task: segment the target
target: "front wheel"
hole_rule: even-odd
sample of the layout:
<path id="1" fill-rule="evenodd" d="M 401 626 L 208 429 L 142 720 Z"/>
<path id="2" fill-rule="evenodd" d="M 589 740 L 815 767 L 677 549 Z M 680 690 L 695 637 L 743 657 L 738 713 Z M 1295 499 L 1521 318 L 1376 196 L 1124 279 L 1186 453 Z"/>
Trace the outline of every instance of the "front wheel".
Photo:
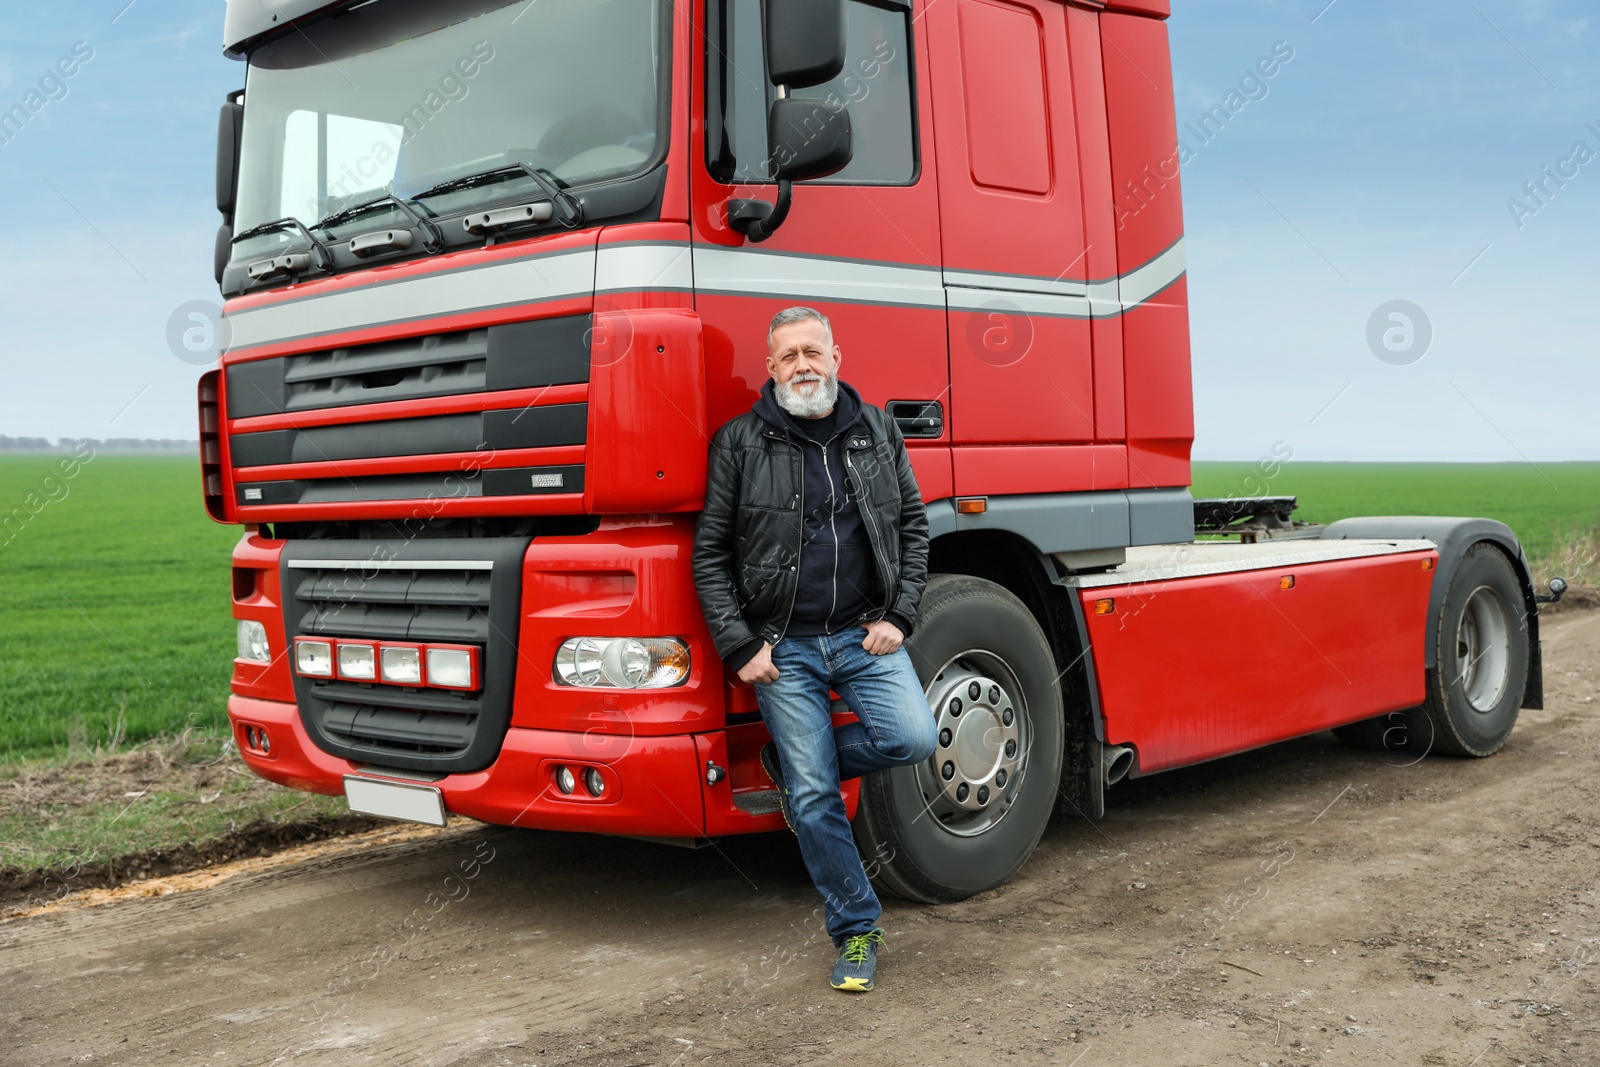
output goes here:
<path id="1" fill-rule="evenodd" d="M 935 717 L 938 739 L 933 756 L 923 764 L 895 769 L 863 779 L 854 834 L 877 887 L 901 897 L 931 903 L 953 902 L 1005 883 L 1022 866 L 1038 842 L 1052 810 L 1061 772 L 1063 745 L 1062 704 L 1054 656 L 1037 622 L 1019 599 L 996 583 L 964 575 L 936 575 L 930 579 L 923 598 L 919 626 L 907 644 Z"/>

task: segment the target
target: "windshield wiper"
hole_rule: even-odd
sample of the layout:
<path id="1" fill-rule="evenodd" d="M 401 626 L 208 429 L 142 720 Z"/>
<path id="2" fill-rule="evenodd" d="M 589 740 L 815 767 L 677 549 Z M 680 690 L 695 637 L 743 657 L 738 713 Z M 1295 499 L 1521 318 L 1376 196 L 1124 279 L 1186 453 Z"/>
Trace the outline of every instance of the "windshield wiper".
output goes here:
<path id="1" fill-rule="evenodd" d="M 316 267 L 331 274 L 333 270 L 333 257 L 327 247 L 297 218 L 292 216 L 270 221 L 248 229 L 232 238 L 231 245 L 254 237 L 294 228 L 308 241 L 316 253 Z M 306 251 L 267 257 L 250 263 L 246 270 L 252 280 L 261 281 L 278 274 L 300 274 L 312 266 L 312 256 Z"/>
<path id="2" fill-rule="evenodd" d="M 313 228 L 326 231 L 331 228 L 358 217 L 386 203 L 395 205 L 414 222 L 427 233 L 428 237 L 424 250 L 429 254 L 435 254 L 443 248 L 443 235 L 437 226 L 418 211 L 413 203 L 392 193 L 385 193 L 374 198 L 332 213 L 317 222 Z"/>
<path id="3" fill-rule="evenodd" d="M 441 194 L 505 181 L 518 176 L 526 176 L 540 186 L 557 208 L 561 224 L 569 229 L 578 226 L 584 222 L 584 207 L 582 201 L 558 185 L 552 176 L 525 163 L 514 164 L 446 180 L 414 196 L 414 201 Z"/>

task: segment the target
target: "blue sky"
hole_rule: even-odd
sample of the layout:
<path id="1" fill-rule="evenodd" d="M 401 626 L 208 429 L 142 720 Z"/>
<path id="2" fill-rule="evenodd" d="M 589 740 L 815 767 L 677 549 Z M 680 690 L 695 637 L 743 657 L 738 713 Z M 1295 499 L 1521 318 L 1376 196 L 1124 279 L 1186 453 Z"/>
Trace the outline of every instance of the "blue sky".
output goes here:
<path id="1" fill-rule="evenodd" d="M 1192 137 L 1184 175 L 1196 394 L 1196 457 L 1254 459 L 1287 442 L 1297 459 L 1600 460 L 1600 322 L 1595 299 L 1600 208 L 1600 23 L 1586 0 L 1179 0 L 1171 25 L 1179 128 L 1218 105 L 1260 58 L 1285 41 L 1295 54 L 1207 144 Z M 241 85 L 242 68 L 220 56 L 222 5 L 214 0 L 91 0 L 61 5 L 8 5 L 0 18 L 0 111 L 20 101 L 81 41 L 94 53 L 0 152 L 7 218 L 0 230 L 0 435 L 194 437 L 193 366 L 172 355 L 166 333 L 174 308 L 217 296 L 210 274 L 215 113 L 225 93 Z M 1368 346 L 1368 320 L 1392 299 L 1416 304 L 1432 327 L 1430 348 L 1379 359 Z M 1522 188 L 1568 156 L 1580 139 L 1598 155 L 1537 203 Z M 1506 203 L 1515 196 L 1535 210 L 1515 220 Z"/>

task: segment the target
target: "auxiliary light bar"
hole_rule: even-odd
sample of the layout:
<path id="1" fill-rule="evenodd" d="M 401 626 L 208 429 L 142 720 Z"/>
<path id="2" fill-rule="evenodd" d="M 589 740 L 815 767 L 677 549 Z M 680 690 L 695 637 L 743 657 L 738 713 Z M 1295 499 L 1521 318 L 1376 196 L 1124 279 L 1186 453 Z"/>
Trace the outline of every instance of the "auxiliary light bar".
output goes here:
<path id="1" fill-rule="evenodd" d="M 304 677 L 401 686 L 415 688 L 428 687 L 472 692 L 481 688 L 480 650 L 477 646 L 455 644 L 399 642 L 296 637 L 294 643 L 296 673 Z"/>

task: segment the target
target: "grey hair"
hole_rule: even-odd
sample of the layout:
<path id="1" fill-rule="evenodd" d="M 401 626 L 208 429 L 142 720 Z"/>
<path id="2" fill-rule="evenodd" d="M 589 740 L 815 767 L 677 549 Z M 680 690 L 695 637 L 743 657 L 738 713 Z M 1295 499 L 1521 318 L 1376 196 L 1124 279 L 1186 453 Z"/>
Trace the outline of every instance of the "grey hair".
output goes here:
<path id="1" fill-rule="evenodd" d="M 778 328 L 808 320 L 814 320 L 820 322 L 824 328 L 827 344 L 831 346 L 833 342 L 833 334 L 831 324 L 827 317 L 817 310 L 802 306 L 793 306 L 785 309 L 776 314 L 769 325 L 767 339 L 770 350 L 773 335 Z"/>

